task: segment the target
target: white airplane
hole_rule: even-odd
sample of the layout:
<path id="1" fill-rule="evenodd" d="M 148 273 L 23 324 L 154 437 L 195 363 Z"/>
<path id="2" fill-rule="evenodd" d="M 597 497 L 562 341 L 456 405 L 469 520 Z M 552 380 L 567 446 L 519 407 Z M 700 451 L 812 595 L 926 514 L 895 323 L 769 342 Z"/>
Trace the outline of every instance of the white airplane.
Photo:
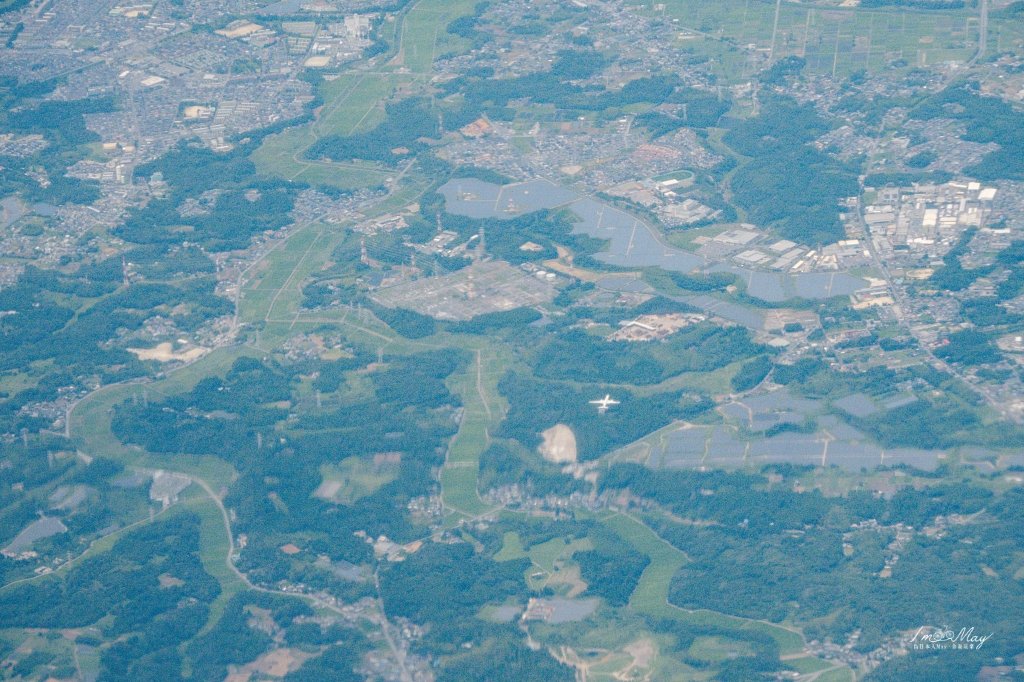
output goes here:
<path id="1" fill-rule="evenodd" d="M 606 394 L 606 396 L 602 399 L 589 401 L 589 404 L 598 405 L 598 414 L 604 414 L 610 406 L 620 404 L 620 401 L 615 400 L 610 397 L 610 394 Z"/>

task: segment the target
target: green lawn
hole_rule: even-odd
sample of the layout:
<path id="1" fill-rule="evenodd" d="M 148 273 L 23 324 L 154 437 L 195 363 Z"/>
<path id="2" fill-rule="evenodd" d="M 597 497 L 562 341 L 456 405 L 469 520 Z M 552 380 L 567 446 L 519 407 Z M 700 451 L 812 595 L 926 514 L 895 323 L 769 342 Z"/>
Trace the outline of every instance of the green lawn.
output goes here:
<path id="1" fill-rule="evenodd" d="M 312 185 L 327 185 L 342 189 L 357 189 L 364 188 L 375 189 L 383 186 L 385 178 L 394 176 L 395 170 L 364 164 L 359 165 L 319 162 L 307 164 L 290 179 Z"/>
<path id="2" fill-rule="evenodd" d="M 440 478 L 443 491 L 442 495 L 445 506 L 466 516 L 474 517 L 485 513 L 491 508 L 480 500 L 476 490 L 478 472 L 478 468 L 474 466 L 467 466 L 458 468 L 446 468 L 442 470 Z"/>
<path id="3" fill-rule="evenodd" d="M 313 124 L 289 129 L 278 134 L 267 137 L 251 157 L 259 172 L 293 181 L 300 181 L 315 185 L 326 184 L 345 189 L 377 186 L 394 171 L 369 163 L 341 163 L 313 162 L 304 158 L 303 153 L 320 138 L 329 135 L 346 135 L 371 129 L 384 119 L 384 102 L 393 95 L 397 87 L 409 84 L 413 77 L 386 73 L 346 74 L 320 87 L 325 103 Z"/>
<path id="4" fill-rule="evenodd" d="M 278 134 L 266 136 L 260 147 L 253 152 L 250 157 L 259 173 L 291 180 L 310 164 L 296 157 L 316 140 L 308 125 L 288 129 Z"/>
<path id="5" fill-rule="evenodd" d="M 605 524 L 619 535 L 637 550 L 645 554 L 651 559 L 651 563 L 644 572 L 630 599 L 630 606 L 639 611 L 659 616 L 674 616 L 679 610 L 668 604 L 669 584 L 673 576 L 687 561 L 684 553 L 660 539 L 650 528 L 629 516 L 618 514 L 604 520 Z"/>
<path id="6" fill-rule="evenodd" d="M 525 553 L 533 563 L 549 573 L 553 571 L 555 562 L 564 556 L 568 556 L 577 551 L 584 551 L 593 549 L 593 543 L 587 538 L 578 538 L 567 544 L 563 537 L 558 537 L 532 547 Z"/>
<path id="7" fill-rule="evenodd" d="M 752 656 L 756 654 L 748 643 L 719 636 L 702 636 L 696 638 L 688 651 L 688 656 L 693 658 L 716 663 L 722 662 L 737 656 Z"/>
<path id="8" fill-rule="evenodd" d="M 318 86 L 318 92 L 325 103 L 317 113 L 317 120 L 313 128 L 318 135 L 328 134 L 328 130 L 325 125 L 331 114 L 347 100 L 355 88 L 366 76 L 365 74 L 349 73 L 343 73 L 333 80 L 324 82 Z"/>
<path id="9" fill-rule="evenodd" d="M 302 158 L 302 152 L 317 140 L 307 125 L 290 129 L 276 135 L 268 136 L 260 147 L 250 157 L 260 173 L 292 181 L 300 181 L 315 185 L 328 185 L 343 189 L 353 189 L 379 186 L 392 171 L 369 163 L 331 163 L 320 161 L 312 162 Z"/>

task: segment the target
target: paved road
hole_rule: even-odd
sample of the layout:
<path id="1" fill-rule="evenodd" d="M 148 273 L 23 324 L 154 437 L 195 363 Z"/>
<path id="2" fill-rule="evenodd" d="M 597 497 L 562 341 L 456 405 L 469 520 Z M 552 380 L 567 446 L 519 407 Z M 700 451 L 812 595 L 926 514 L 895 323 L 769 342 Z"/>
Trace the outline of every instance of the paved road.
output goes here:
<path id="1" fill-rule="evenodd" d="M 986 52 L 987 48 L 988 18 L 988 0 L 980 0 L 980 7 L 979 43 L 977 53 L 967 64 L 972 67 L 977 61 L 983 57 Z"/>
<path id="2" fill-rule="evenodd" d="M 990 389 L 984 386 L 979 386 L 968 381 L 952 366 L 942 359 L 935 356 L 931 349 L 914 334 L 911 322 L 907 317 L 909 303 L 903 296 L 900 290 L 895 287 L 887 264 L 876 251 L 868 227 L 863 219 L 861 201 L 859 197 L 856 208 L 858 222 L 865 235 L 865 242 L 870 253 L 874 265 L 882 274 L 887 286 L 895 301 L 893 311 L 899 325 L 913 338 L 917 339 L 920 347 L 926 354 L 934 367 L 956 377 L 982 397 L 988 405 L 1005 415 L 1005 406 L 998 396 Z"/>

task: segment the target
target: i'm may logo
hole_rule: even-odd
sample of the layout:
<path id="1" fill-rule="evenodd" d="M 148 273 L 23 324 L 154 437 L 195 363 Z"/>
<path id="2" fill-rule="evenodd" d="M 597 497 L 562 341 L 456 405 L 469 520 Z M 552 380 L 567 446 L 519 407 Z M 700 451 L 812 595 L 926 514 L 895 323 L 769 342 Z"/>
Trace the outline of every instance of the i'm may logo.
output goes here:
<path id="1" fill-rule="evenodd" d="M 958 631 L 948 630 L 926 626 L 922 626 L 909 641 L 910 649 L 915 650 L 980 650 L 987 641 L 992 637 L 994 633 L 985 635 L 975 634 L 975 627 L 963 628 Z"/>

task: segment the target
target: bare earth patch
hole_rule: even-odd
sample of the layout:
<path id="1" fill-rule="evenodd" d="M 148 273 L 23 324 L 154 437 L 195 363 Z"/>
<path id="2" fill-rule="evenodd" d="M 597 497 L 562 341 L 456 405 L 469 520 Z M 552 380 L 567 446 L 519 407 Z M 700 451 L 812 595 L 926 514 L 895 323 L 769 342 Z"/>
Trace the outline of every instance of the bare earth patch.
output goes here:
<path id="1" fill-rule="evenodd" d="M 264 654 L 251 663 L 246 665 L 245 669 L 274 677 L 283 677 L 289 673 L 299 669 L 304 662 L 313 656 L 297 649 L 281 648 Z"/>
<path id="2" fill-rule="evenodd" d="M 545 460 L 556 463 L 577 462 L 577 443 L 571 428 L 563 424 L 558 424 L 542 432 L 543 442 L 539 447 L 540 452 Z"/>
<path id="3" fill-rule="evenodd" d="M 210 349 L 203 347 L 197 347 L 178 353 L 173 353 L 173 344 L 169 342 L 164 342 L 151 349 L 142 349 L 128 348 L 127 350 L 135 355 L 141 360 L 155 360 L 160 362 L 179 361 L 188 362 L 199 358 L 208 353 Z"/>
<path id="4" fill-rule="evenodd" d="M 623 649 L 628 653 L 634 657 L 634 666 L 644 668 L 649 667 L 650 663 L 654 656 L 655 652 L 650 640 L 644 639 L 631 644 Z"/>

